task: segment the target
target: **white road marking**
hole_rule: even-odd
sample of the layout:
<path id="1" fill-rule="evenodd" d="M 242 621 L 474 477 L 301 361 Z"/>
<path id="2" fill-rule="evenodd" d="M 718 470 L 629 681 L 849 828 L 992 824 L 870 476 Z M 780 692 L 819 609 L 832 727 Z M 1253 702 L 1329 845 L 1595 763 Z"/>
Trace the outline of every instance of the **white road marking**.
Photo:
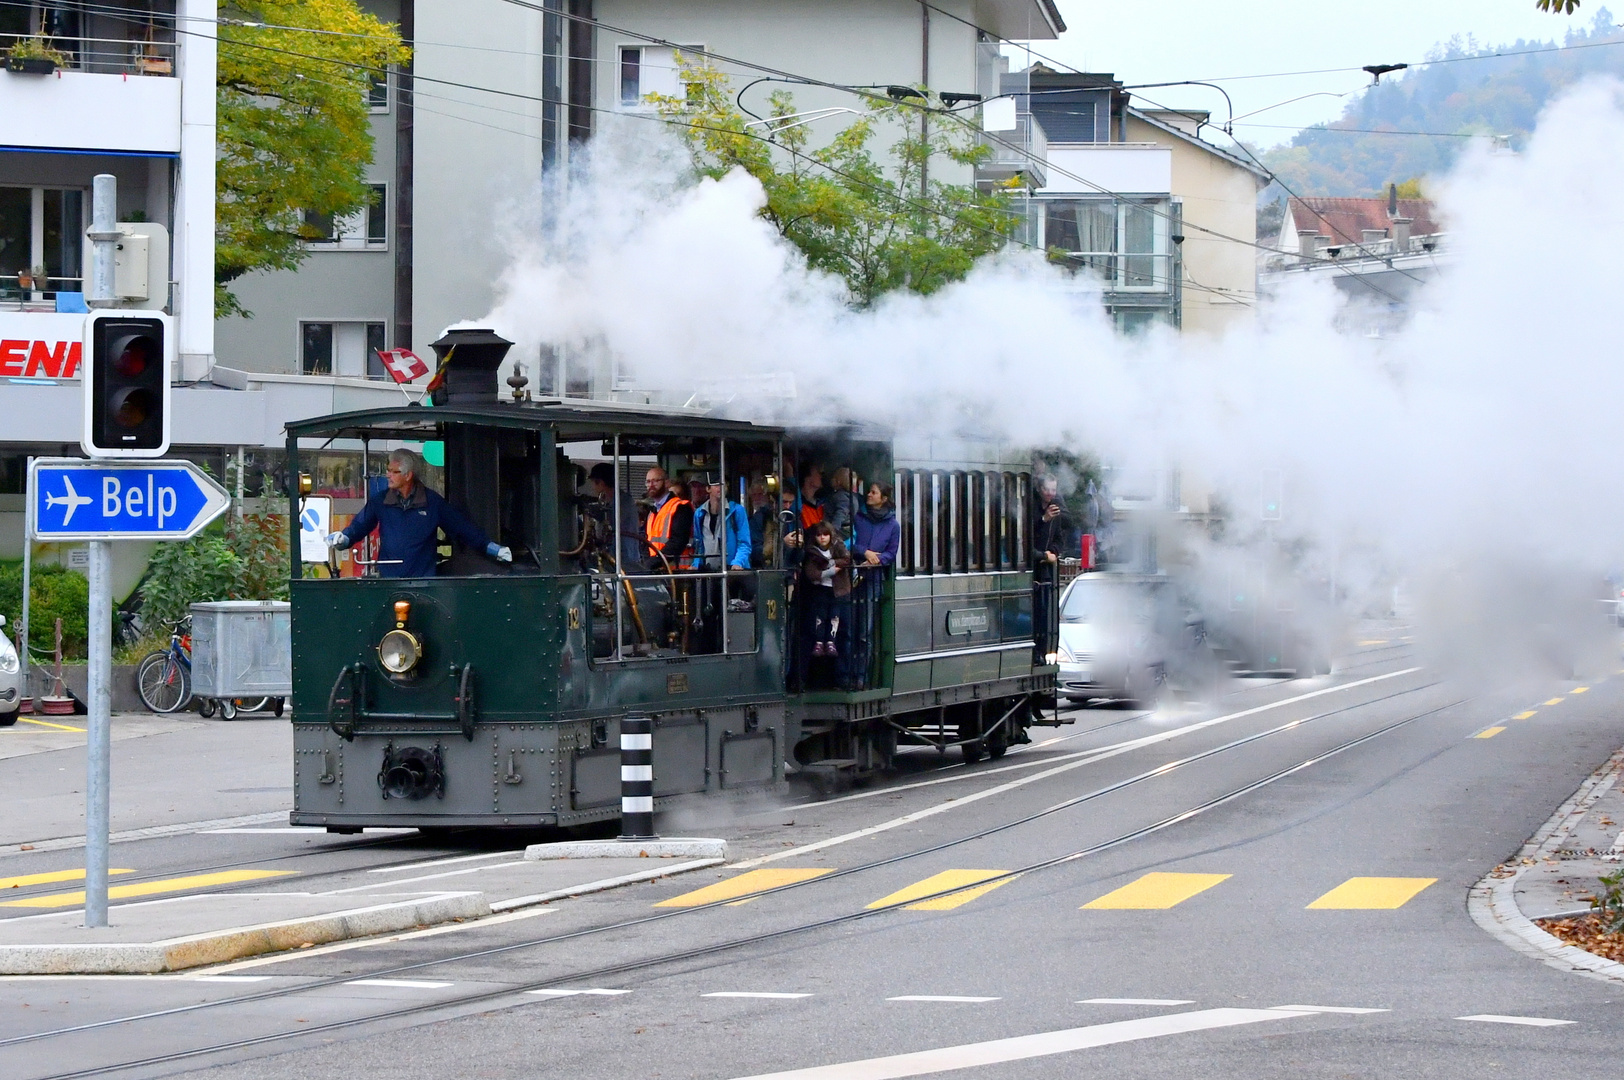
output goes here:
<path id="1" fill-rule="evenodd" d="M 1479 1014 L 1459 1017 L 1456 1020 L 1541 1027 L 1559 1026 L 1573 1024 L 1575 1021 L 1533 1017 L 1523 1017 L 1489 1014 Z"/>
<path id="2" fill-rule="evenodd" d="M 911 995 L 907 996 L 888 997 L 886 1001 L 905 1002 L 933 1002 L 956 1003 L 983 1003 L 1002 1000 L 998 997 L 947 996 L 929 995 Z"/>
<path id="3" fill-rule="evenodd" d="M 231 972 L 340 952 L 492 926 L 552 913 L 558 909 L 538 907 L 530 909 L 495 915 L 462 923 L 454 923 L 380 937 L 351 941 L 343 941 L 306 950 L 297 950 L 235 962 L 215 968 L 216 972 Z M 152 976 L 137 976 L 146 980 Z M 28 976 L 24 978 L 41 978 L 37 976 Z"/>
<path id="4" fill-rule="evenodd" d="M 1222 1008 L 1096 1025 L 891 1056 L 752 1076 L 738 1080 L 891 1080 L 1042 1057 L 1091 1048 L 1165 1036 L 1283 1019 L 1303 1015 L 1269 1010 Z"/>
<path id="5" fill-rule="evenodd" d="M 587 989 L 544 989 L 524 991 L 529 995 L 549 997 L 591 996 L 616 996 L 632 993 L 630 989 L 616 989 L 591 988 Z"/>
<path id="6" fill-rule="evenodd" d="M 713 992 L 699 995 L 706 998 L 737 998 L 760 999 L 798 999 L 810 997 L 811 993 L 767 992 Z"/>
<path id="7" fill-rule="evenodd" d="M 312 834 L 324 837 L 328 835 L 321 826 L 284 826 L 282 827 L 246 827 L 197 830 L 195 835 L 265 835 L 288 834 Z M 418 832 L 415 828 L 368 827 L 363 832 L 375 835 L 400 834 Z M 350 839 L 347 835 L 339 839 Z"/>
<path id="8" fill-rule="evenodd" d="M 1018 779 L 871 826 L 805 845 L 730 864 L 731 868 L 746 869 L 789 858 L 798 858 L 807 854 L 887 831 L 964 806 L 1100 761 L 1227 722 L 1329 694 L 1368 685 L 1420 671 L 1422 667 L 1417 666 L 1386 674 L 1325 688 L 1163 732 L 1092 750 L 1078 752 L 1079 759 Z"/>
<path id="9" fill-rule="evenodd" d="M 523 859 L 507 862 L 469 868 L 410 878 L 382 881 L 368 885 L 324 892 L 315 895 L 329 896 L 342 895 L 378 889 L 391 888 L 406 884 L 461 876 L 493 869 L 527 865 Z"/>
<path id="10" fill-rule="evenodd" d="M 446 865 L 507 857 L 522 856 L 523 850 L 514 850 L 446 858 L 398 866 L 377 868 L 367 871 L 373 874 L 395 874 Z"/>
<path id="11" fill-rule="evenodd" d="M 1121 1005 L 1150 1006 L 1177 1006 L 1195 1003 L 1194 1000 L 1172 999 L 1109 998 L 1082 999 L 1078 1004 L 1098 1004 Z"/>
<path id="12" fill-rule="evenodd" d="M 267 975 L 263 976 L 237 975 L 207 975 L 187 979 L 186 981 L 197 982 L 222 983 L 250 983 L 268 981 L 273 977 Z"/>
<path id="13" fill-rule="evenodd" d="M 346 985 L 359 986 L 369 986 L 410 989 L 440 989 L 452 986 L 453 982 L 420 980 L 373 978 L 369 979 L 350 980 Z"/>
<path id="14" fill-rule="evenodd" d="M 1295 1012 L 1360 1015 L 1388 1012 L 1388 1009 L 1375 1008 L 1341 1007 L 1310 1005 L 1298 1005 L 1294 1004 L 1270 1007 L 1275 1010 Z"/>

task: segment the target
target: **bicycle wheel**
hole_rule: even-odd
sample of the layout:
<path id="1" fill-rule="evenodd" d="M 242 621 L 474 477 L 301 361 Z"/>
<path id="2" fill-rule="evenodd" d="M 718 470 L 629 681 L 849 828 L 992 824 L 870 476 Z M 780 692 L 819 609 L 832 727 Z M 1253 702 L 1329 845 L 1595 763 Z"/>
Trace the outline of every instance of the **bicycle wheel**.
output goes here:
<path id="1" fill-rule="evenodd" d="M 271 700 L 268 696 L 259 698 L 233 698 L 232 702 L 236 710 L 241 713 L 251 713 L 264 711 L 270 704 Z"/>
<path id="2" fill-rule="evenodd" d="M 156 652 L 142 659 L 137 672 L 137 684 L 139 696 L 148 709 L 156 713 L 171 713 L 184 707 L 191 699 L 190 677 L 183 666 L 167 652 Z"/>

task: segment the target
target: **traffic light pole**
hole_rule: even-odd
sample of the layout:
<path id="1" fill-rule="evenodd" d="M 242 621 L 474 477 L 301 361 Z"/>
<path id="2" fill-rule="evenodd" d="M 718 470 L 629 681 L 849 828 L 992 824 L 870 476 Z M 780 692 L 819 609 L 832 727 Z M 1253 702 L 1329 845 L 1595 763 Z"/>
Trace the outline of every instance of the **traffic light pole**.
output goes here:
<path id="1" fill-rule="evenodd" d="M 85 927 L 102 928 L 108 926 L 108 894 L 110 815 L 110 694 L 111 672 L 111 542 L 103 540 L 89 542 L 88 667 L 88 731 L 86 809 Z"/>
<path id="2" fill-rule="evenodd" d="M 110 827 L 111 544 L 107 541 L 89 542 L 88 665 L 88 703 L 85 882 L 85 927 L 107 928 Z M 115 267 L 117 231 L 117 180 L 112 174 L 98 174 L 93 179 L 91 227 L 87 234 L 93 245 L 92 283 L 86 305 L 101 309 L 115 305 Z M 80 376 L 89 384 L 89 370 Z"/>

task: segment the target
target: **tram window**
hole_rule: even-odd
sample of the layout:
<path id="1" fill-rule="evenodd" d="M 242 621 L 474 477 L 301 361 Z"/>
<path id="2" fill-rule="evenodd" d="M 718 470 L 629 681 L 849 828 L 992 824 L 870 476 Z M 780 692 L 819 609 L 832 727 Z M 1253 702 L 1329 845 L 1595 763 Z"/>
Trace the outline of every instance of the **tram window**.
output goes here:
<path id="1" fill-rule="evenodd" d="M 966 489 L 967 509 L 966 518 L 967 530 L 966 534 L 967 568 L 972 571 L 985 570 L 982 522 L 982 509 L 984 489 L 984 477 L 978 472 L 966 473 Z"/>
<path id="2" fill-rule="evenodd" d="M 897 574 L 913 574 L 915 566 L 915 551 L 912 521 L 914 502 L 910 488 L 911 474 L 905 470 L 895 470 L 893 474 L 893 490 L 895 502 L 895 513 L 899 526 L 899 546 L 895 564 Z"/>
<path id="3" fill-rule="evenodd" d="M 1027 518 L 1030 495 L 1030 474 L 1020 473 L 1013 477 L 1014 498 L 1009 517 L 1013 524 L 1015 537 L 1016 568 L 1024 570 L 1030 569 L 1030 561 L 1029 542 L 1027 534 Z"/>
<path id="4" fill-rule="evenodd" d="M 937 573 L 951 572 L 952 566 L 949 560 L 949 537 L 948 476 L 942 472 L 932 472 L 930 476 L 931 520 L 931 552 L 932 572 Z"/>
<path id="5" fill-rule="evenodd" d="M 959 471 L 947 475 L 947 504 L 949 552 L 949 567 L 952 572 L 961 572 L 965 570 L 966 539 L 965 518 L 966 501 L 965 496 L 965 475 Z"/>

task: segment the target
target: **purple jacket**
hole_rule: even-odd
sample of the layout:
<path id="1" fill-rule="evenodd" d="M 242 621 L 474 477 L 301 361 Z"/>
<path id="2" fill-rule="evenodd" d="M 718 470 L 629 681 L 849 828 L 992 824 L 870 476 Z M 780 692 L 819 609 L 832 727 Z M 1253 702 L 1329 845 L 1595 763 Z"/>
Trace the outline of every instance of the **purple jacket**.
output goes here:
<path id="1" fill-rule="evenodd" d="M 870 511 L 866 507 L 855 516 L 855 538 L 852 548 L 853 560 L 861 564 L 867 551 L 877 552 L 881 565 L 888 566 L 894 565 L 900 542 L 900 525 L 892 511 L 886 510 L 882 519 L 874 520 L 870 515 Z"/>

